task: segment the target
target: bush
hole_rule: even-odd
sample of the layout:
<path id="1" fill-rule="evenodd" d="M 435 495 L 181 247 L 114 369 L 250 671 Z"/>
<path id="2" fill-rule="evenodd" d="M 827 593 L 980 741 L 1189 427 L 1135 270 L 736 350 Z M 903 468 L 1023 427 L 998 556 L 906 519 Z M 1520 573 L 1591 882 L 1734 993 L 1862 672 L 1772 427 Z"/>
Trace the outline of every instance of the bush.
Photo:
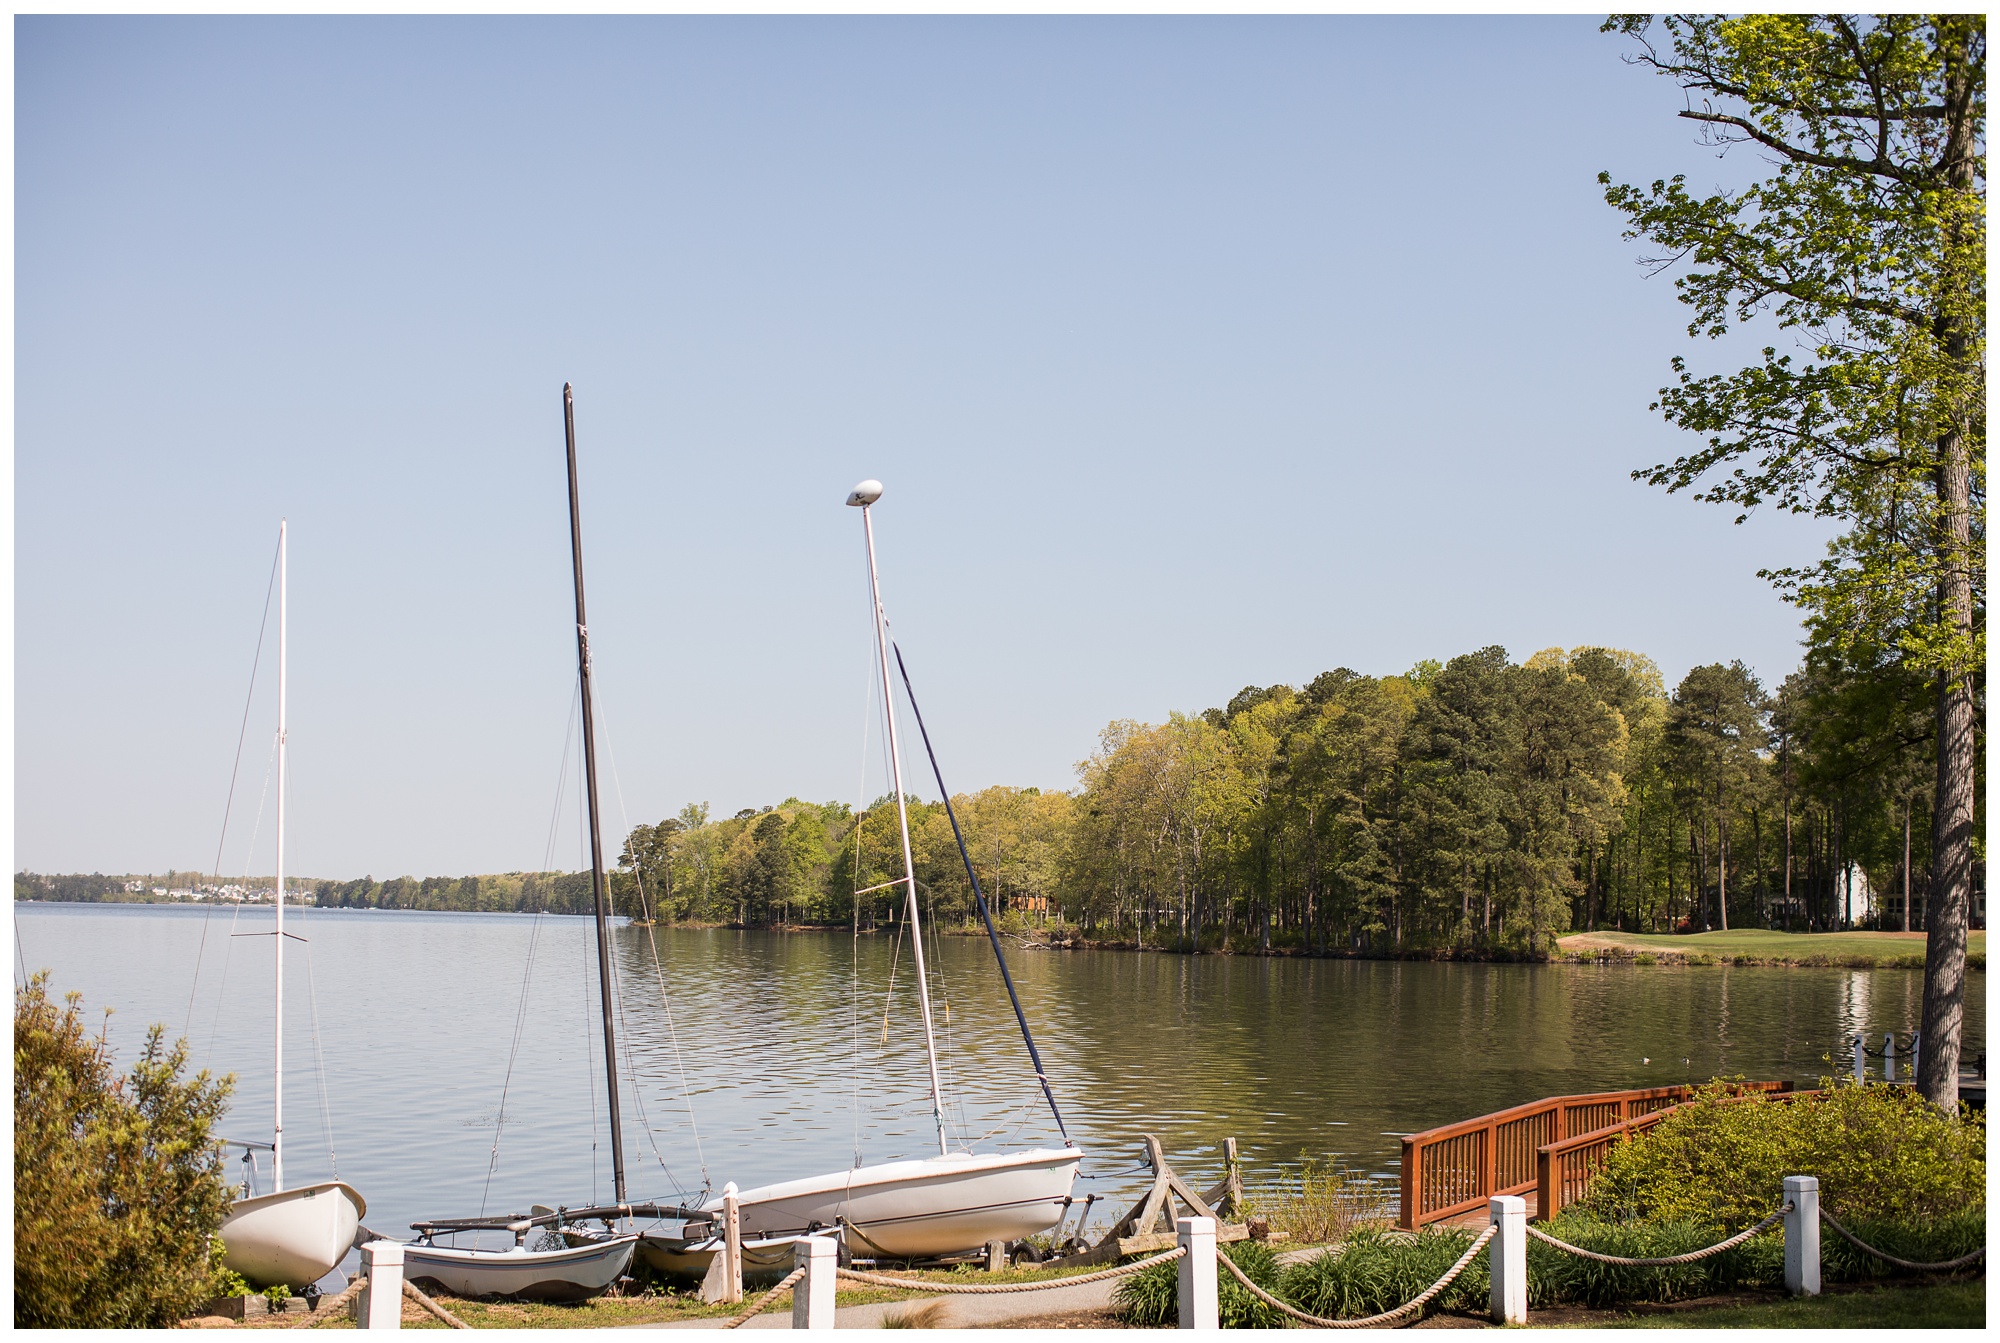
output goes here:
<path id="1" fill-rule="evenodd" d="M 1120 1281 L 1113 1298 L 1123 1320 L 1136 1327 L 1173 1328 L 1178 1322 L 1178 1261 L 1154 1265 Z M 1285 1317 L 1250 1294 L 1226 1269 L 1218 1268 L 1218 1312 L 1221 1328 L 1281 1328 L 1287 1323 Z M 1282 1272 L 1268 1243 L 1242 1241 L 1222 1247 L 1222 1252 L 1262 1289 L 1284 1300 L 1280 1287 Z"/>
<path id="2" fill-rule="evenodd" d="M 1687 1223 L 1735 1232 L 1762 1219 L 1778 1204 L 1784 1175 L 1817 1175 L 1824 1205 L 1845 1223 L 1851 1217 L 1884 1222 L 1923 1223 L 1977 1208 L 1983 1217 L 1985 1181 L 1984 1123 L 1945 1114 L 1907 1087 L 1838 1085 L 1788 1102 L 1768 1099 L 1726 1101 L 1726 1084 L 1718 1082 L 1698 1092 L 1696 1102 L 1677 1110 L 1650 1130 L 1612 1149 L 1577 1209 L 1605 1222 Z"/>
<path id="3" fill-rule="evenodd" d="M 1393 1223 L 1395 1212 L 1382 1184 L 1344 1166 L 1322 1165 L 1310 1158 L 1303 1159 L 1296 1183 L 1258 1187 L 1247 1192 L 1244 1215 L 1265 1217 L 1273 1230 L 1285 1231 L 1300 1245 L 1325 1244 L 1344 1239 L 1351 1232 L 1369 1225 L 1386 1226 Z"/>
<path id="4" fill-rule="evenodd" d="M 1581 1258 L 1531 1238 L 1527 1244 L 1530 1308 L 1564 1304 L 1603 1307 L 1630 1302 L 1669 1302 L 1742 1286 L 1773 1286 L 1783 1283 L 1783 1232 L 1774 1230 L 1721 1254 L 1689 1264 L 1652 1267 L 1608 1265 Z M 1602 1222 L 1586 1213 L 1567 1212 L 1544 1229 L 1558 1240 L 1593 1252 L 1630 1258 L 1664 1258 L 1700 1250 L 1724 1238 L 1713 1226 L 1693 1222 L 1620 1224 Z"/>
<path id="5" fill-rule="evenodd" d="M 75 993 L 60 1010 L 48 998 L 45 972 L 16 991 L 14 1077 L 16 1194 L 14 1203 L 15 1327 L 164 1327 L 192 1312 L 208 1296 L 212 1279 L 211 1240 L 229 1205 L 221 1152 L 209 1135 L 233 1086 L 233 1078 L 211 1081 L 205 1070 L 184 1083 L 185 1041 L 166 1048 L 161 1027 L 153 1026 L 131 1075 L 117 1077 L 105 1039 L 88 1037 Z"/>

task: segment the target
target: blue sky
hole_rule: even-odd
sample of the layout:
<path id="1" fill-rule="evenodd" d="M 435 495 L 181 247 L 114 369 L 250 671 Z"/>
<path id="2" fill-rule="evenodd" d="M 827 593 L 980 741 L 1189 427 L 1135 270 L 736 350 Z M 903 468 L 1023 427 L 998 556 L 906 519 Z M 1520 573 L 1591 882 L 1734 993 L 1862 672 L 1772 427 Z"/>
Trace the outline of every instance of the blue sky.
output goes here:
<path id="1" fill-rule="evenodd" d="M 707 799 L 719 815 L 797 795 L 823 800 L 883 791 L 861 763 L 868 630 L 858 520 L 841 499 L 865 475 L 888 484 L 877 514 L 887 599 L 953 786 L 1066 785 L 1105 722 L 1217 705 L 1245 683 L 1300 682 L 1338 664 L 1380 674 L 1498 642 L 1515 654 L 1595 642 L 1648 652 L 1674 681 L 1691 665 L 1741 657 L 1773 685 L 1798 663 L 1798 621 L 1754 572 L 1816 557 L 1827 533 L 1804 520 L 1732 515 L 1633 483 L 1627 473 L 1683 449 L 1646 406 L 1687 341 L 1669 278 L 1646 279 L 1593 179 L 1735 181 L 1758 165 L 1697 147 L 1674 87 L 1625 65 L 1591 17 L 1261 19 L 16 19 L 16 861 L 32 870 L 159 870 L 212 864 L 278 517 L 292 521 L 291 868 L 323 876 L 487 872 L 542 864 L 573 676 L 559 389 L 576 383 L 593 638 L 615 780 L 606 772 L 608 831 Z M 271 711 L 259 692 L 224 868 L 270 870 L 247 848 Z M 1691 354 L 1714 368 L 1782 335 L 1766 325 Z"/>

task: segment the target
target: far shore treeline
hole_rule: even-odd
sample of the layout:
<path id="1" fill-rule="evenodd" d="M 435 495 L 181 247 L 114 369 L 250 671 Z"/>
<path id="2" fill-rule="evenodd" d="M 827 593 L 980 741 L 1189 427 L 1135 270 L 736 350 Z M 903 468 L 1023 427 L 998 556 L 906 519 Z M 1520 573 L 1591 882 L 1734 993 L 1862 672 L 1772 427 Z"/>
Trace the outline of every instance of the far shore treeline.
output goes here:
<path id="1" fill-rule="evenodd" d="M 984 893 L 1006 922 L 1062 925 L 1089 939 L 1173 947 L 1345 954 L 1544 955 L 1569 930 L 1694 931 L 1726 927 L 1923 929 L 1935 743 L 1926 683 L 1871 667 L 1863 676 L 1818 653 L 1771 693 L 1740 662 L 1696 667 L 1669 691 L 1649 657 L 1602 647 L 1545 650 L 1516 665 L 1495 646 L 1380 678 L 1337 668 L 1301 686 L 1245 687 L 1224 706 L 1150 725 L 1124 720 L 1106 726 L 1071 792 L 997 786 L 953 798 Z M 612 881 L 617 913 L 677 922 L 749 926 L 882 925 L 895 919 L 899 894 L 887 889 L 899 860 L 892 798 L 864 810 L 792 799 L 718 819 L 701 803 L 626 837 Z M 300 884 L 321 907 L 588 913 L 589 873 L 516 873 Z M 931 911 L 944 923 L 974 918 L 970 887 L 942 804 L 910 803 L 917 879 Z M 142 882 L 16 874 L 17 899 L 157 899 Z"/>

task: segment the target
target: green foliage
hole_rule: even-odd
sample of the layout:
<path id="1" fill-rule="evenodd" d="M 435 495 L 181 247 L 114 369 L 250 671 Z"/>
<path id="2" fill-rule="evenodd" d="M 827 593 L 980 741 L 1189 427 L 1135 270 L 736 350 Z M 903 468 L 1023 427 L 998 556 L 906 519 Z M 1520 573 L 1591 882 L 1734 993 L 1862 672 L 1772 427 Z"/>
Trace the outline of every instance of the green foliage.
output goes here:
<path id="1" fill-rule="evenodd" d="M 1324 1318 L 1356 1318 L 1386 1312 L 1404 1304 L 1430 1288 L 1462 1256 L 1476 1234 L 1464 1228 L 1429 1227 L 1414 1237 L 1375 1229 L 1356 1232 L 1336 1253 L 1323 1255 L 1293 1268 L 1284 1281 L 1287 1300 L 1299 1308 Z M 1483 1251 L 1432 1304 L 1431 1309 L 1453 1309 L 1486 1301 L 1489 1293 L 1488 1255 Z"/>
<path id="2" fill-rule="evenodd" d="M 1844 1227 L 1870 1246 L 1913 1263 L 1945 1263 L 1966 1255 L 1987 1242 L 1984 1207 L 1969 1207 L 1955 1213 L 1913 1220 L 1895 1220 L 1872 1217 L 1838 1217 Z M 1858 1281 L 1895 1276 L 1906 1272 L 1852 1246 L 1829 1228 L 1822 1227 L 1821 1241 L 1823 1273 L 1829 1280 Z M 1970 1271 L 1984 1272 L 1984 1263 L 1974 1265 Z"/>
<path id="3" fill-rule="evenodd" d="M 1114 1303 L 1124 1321 L 1138 1328 L 1172 1328 L 1178 1322 L 1178 1267 L 1176 1261 L 1153 1265 L 1121 1280 L 1114 1293 Z M 1218 1268 L 1218 1310 L 1222 1328 L 1284 1328 L 1285 1317 L 1250 1294 L 1227 1270 Z M 1283 1299 L 1280 1289 L 1283 1274 L 1270 1245 L 1252 1241 L 1240 1241 L 1220 1248 L 1260 1288 Z"/>
<path id="4" fill-rule="evenodd" d="M 16 1327 L 163 1327 L 188 1314 L 209 1294 L 211 1246 L 229 1202 L 220 1149 L 209 1136 L 233 1086 L 233 1078 L 212 1081 L 205 1071 L 185 1081 L 186 1042 L 165 1047 L 162 1028 L 154 1026 L 130 1075 L 117 1077 L 105 1041 L 86 1034 L 76 994 L 59 1009 L 48 997 L 46 972 L 16 990 L 14 1051 Z"/>
<path id="5" fill-rule="evenodd" d="M 1600 1307 L 1629 1302 L 1669 1302 L 1697 1297 L 1741 1286 L 1766 1286 L 1783 1283 L 1783 1233 L 1774 1230 L 1720 1254 L 1690 1264 L 1650 1267 L 1607 1265 L 1581 1258 L 1531 1238 L 1527 1246 L 1531 1308 L 1565 1304 Z M 1600 1253 L 1632 1258 L 1672 1257 L 1706 1248 L 1722 1238 L 1715 1227 L 1697 1222 L 1608 1223 L 1585 1212 L 1567 1211 L 1544 1230 L 1566 1243 Z"/>
<path id="6" fill-rule="evenodd" d="M 293 1291 L 287 1284 L 277 1283 L 265 1288 L 260 1295 L 273 1306 L 281 1310 L 291 1297 Z"/>
<path id="7" fill-rule="evenodd" d="M 1774 1208 L 1785 1175 L 1804 1174 L 1818 1176 L 1823 1203 L 1834 1214 L 1917 1224 L 1985 1206 L 1984 1123 L 1945 1115 L 1908 1087 L 1840 1085 L 1790 1101 L 1727 1099 L 1724 1083 L 1704 1087 L 1696 1103 L 1680 1108 L 1645 1133 L 1612 1149 L 1578 1207 L 1606 1221 L 1680 1222 L 1735 1231 L 1759 1221 Z"/>
<path id="8" fill-rule="evenodd" d="M 1324 1164 L 1310 1157 L 1303 1158 L 1296 1177 L 1279 1184 L 1268 1184 L 1246 1191 L 1244 1215 L 1264 1217 L 1274 1231 L 1287 1232 L 1296 1245 L 1330 1244 L 1365 1226 L 1393 1221 L 1393 1209 L 1387 1205 L 1382 1184 L 1347 1166 Z"/>

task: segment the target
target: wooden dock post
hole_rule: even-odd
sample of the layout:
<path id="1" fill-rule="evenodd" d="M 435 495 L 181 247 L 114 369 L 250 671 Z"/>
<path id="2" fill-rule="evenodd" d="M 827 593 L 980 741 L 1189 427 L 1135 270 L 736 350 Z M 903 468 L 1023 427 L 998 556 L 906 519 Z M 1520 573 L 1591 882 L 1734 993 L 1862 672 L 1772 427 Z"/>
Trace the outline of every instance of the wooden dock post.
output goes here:
<path id="1" fill-rule="evenodd" d="M 362 1267 L 366 1277 L 366 1284 L 359 1298 L 359 1327 L 365 1329 L 401 1329 L 405 1248 L 403 1243 L 382 1239 L 365 1243 L 361 1249 Z"/>
<path id="2" fill-rule="evenodd" d="M 741 1303 L 743 1291 L 743 1270 L 740 1213 L 737 1185 L 733 1181 L 725 1184 L 723 1191 L 724 1280 L 722 1301 L 731 1304 Z"/>
<path id="3" fill-rule="evenodd" d="M 1219 1329 L 1219 1310 L 1216 1225 L 1214 1218 L 1196 1216 L 1182 1218 L 1177 1221 L 1178 1245 L 1186 1252 L 1178 1262 L 1178 1307 L 1179 1329 Z"/>
<path id="4" fill-rule="evenodd" d="M 835 1327 L 836 1272 L 838 1265 L 838 1244 L 831 1236 L 816 1235 L 804 1237 L 794 1242 L 794 1266 L 805 1270 L 805 1277 L 794 1287 L 791 1325 L 793 1329 L 831 1329 Z"/>

